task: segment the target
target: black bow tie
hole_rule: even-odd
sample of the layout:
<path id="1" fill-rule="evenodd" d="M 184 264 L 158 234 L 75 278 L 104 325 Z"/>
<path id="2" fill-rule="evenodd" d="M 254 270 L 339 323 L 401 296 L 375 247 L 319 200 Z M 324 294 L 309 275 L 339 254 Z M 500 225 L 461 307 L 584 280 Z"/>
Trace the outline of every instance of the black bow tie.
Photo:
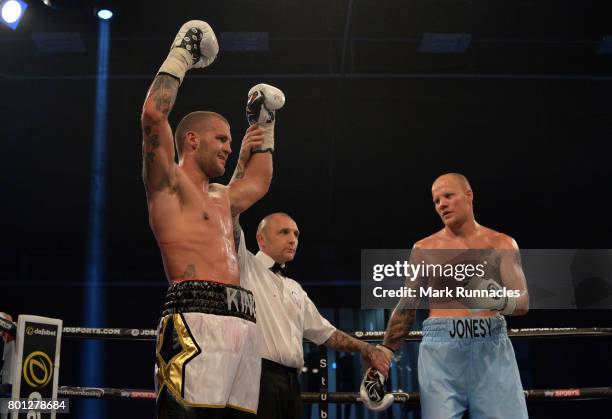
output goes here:
<path id="1" fill-rule="evenodd" d="M 279 273 L 284 276 L 287 277 L 288 277 L 288 271 L 286 266 L 282 266 L 279 264 L 275 262 L 269 269 L 273 272 L 277 274 Z"/>

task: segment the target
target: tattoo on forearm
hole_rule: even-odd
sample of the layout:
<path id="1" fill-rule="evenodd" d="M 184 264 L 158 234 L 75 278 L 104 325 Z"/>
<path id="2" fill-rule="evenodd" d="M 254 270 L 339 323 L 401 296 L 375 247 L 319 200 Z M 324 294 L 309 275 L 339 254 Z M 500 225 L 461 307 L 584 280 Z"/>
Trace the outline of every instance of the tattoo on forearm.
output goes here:
<path id="1" fill-rule="evenodd" d="M 154 101 L 156 106 L 156 110 L 161 112 L 167 116 L 173 108 L 176 98 L 179 86 L 178 80 L 171 76 L 164 74 L 159 74 L 154 80 L 149 91 L 149 95 Z"/>
<path id="2" fill-rule="evenodd" d="M 383 343 L 396 351 L 401 346 L 408 335 L 415 317 L 416 311 L 413 309 L 402 309 L 396 308 L 391 317 L 388 324 Z"/>
<path id="3" fill-rule="evenodd" d="M 366 357 L 374 348 L 366 343 L 352 337 L 341 331 L 336 330 L 324 344 L 326 346 L 330 348 L 334 349 L 338 351 L 351 352 L 360 352 Z"/>

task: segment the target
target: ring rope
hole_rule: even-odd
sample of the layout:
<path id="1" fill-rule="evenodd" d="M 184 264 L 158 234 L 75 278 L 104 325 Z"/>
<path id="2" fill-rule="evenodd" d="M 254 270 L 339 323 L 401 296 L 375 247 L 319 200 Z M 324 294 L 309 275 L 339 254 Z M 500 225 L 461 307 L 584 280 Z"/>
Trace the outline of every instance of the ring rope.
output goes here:
<path id="1" fill-rule="evenodd" d="M 68 338 L 93 339 L 143 340 L 149 340 L 154 341 L 156 331 L 152 329 L 120 328 L 103 328 L 73 327 L 63 326 L 62 336 Z M 575 337 L 612 337 L 612 328 L 608 327 L 596 327 L 586 328 L 566 327 L 564 328 L 534 328 L 508 329 L 508 336 L 512 338 L 544 338 Z M 380 341 L 384 337 L 385 331 L 355 331 L 348 334 L 363 341 Z M 0 318 L 0 329 L 9 333 L 14 334 L 16 330 L 16 324 Z M 423 336 L 421 331 L 411 331 L 405 340 L 408 341 L 421 341 Z"/>
<path id="2" fill-rule="evenodd" d="M 527 401 L 579 400 L 612 399 L 612 387 L 587 387 L 585 388 L 550 389 L 537 389 L 523 390 Z M 109 399 L 156 399 L 156 392 L 152 390 L 111 388 L 104 388 L 60 386 L 58 390 L 58 396 L 69 398 L 71 397 Z M 312 392 L 302 392 L 301 397 L 302 401 L 308 403 L 317 403 L 323 401 L 330 403 L 360 403 L 359 393 L 343 392 L 322 393 Z M 393 392 L 396 403 L 419 404 L 419 392 Z M 3 385 L 0 389 L 0 395 L 10 395 L 10 385 Z"/>

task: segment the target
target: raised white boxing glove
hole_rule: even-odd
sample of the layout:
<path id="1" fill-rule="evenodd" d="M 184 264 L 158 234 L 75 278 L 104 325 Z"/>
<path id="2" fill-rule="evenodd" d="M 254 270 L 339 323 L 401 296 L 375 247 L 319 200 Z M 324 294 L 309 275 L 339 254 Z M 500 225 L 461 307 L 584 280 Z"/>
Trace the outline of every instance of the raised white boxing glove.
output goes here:
<path id="1" fill-rule="evenodd" d="M 464 288 L 467 292 L 462 301 L 467 308 L 478 310 L 496 310 L 501 312 L 501 314 L 508 315 L 513 313 L 516 307 L 517 301 L 517 297 L 505 295 L 501 296 L 469 296 L 470 291 L 483 291 L 487 293 L 496 292 L 502 294 L 503 288 L 495 280 L 486 278 L 479 276 L 475 276 L 470 278 Z"/>
<path id="2" fill-rule="evenodd" d="M 384 386 L 385 380 L 384 376 L 380 372 L 370 367 L 366 372 L 360 386 L 360 399 L 367 408 L 374 411 L 382 411 L 387 409 L 394 402 L 394 398 L 393 394 L 385 394 Z"/>
<path id="3" fill-rule="evenodd" d="M 191 20 L 182 25 L 177 34 L 174 40 L 169 54 L 165 61 L 157 72 L 168 74 L 178 78 L 181 83 L 186 73 L 190 68 L 203 68 L 211 64 L 215 59 L 218 53 L 219 49 L 218 43 L 214 32 L 208 23 L 200 20 Z"/>
<path id="4" fill-rule="evenodd" d="M 249 89 L 246 110 L 246 114 L 249 125 L 257 124 L 264 131 L 264 139 L 262 145 L 258 148 L 251 152 L 261 152 L 274 151 L 274 137 L 275 111 L 282 108 L 285 103 L 285 97 L 283 92 L 279 89 L 270 85 L 264 84 L 259 84 Z"/>

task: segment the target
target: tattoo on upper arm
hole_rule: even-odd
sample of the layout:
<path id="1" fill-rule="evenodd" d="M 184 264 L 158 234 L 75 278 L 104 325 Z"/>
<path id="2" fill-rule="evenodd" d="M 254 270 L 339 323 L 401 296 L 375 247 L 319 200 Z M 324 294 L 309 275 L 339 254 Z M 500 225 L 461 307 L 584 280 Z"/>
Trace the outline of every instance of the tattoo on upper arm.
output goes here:
<path id="1" fill-rule="evenodd" d="M 160 145 L 159 137 L 157 133 L 153 133 L 151 126 L 144 126 L 143 131 L 142 157 L 143 159 L 143 178 L 145 185 L 147 185 L 151 166 L 155 159 L 155 151 Z"/>
<path id="2" fill-rule="evenodd" d="M 388 346 L 396 350 L 401 346 L 408 335 L 415 317 L 416 310 L 412 309 L 402 309 L 396 308 L 391 316 L 384 339 L 383 343 Z"/>
<path id="3" fill-rule="evenodd" d="M 165 74 L 161 74 L 156 76 L 148 92 L 147 101 L 152 101 L 155 105 L 156 110 L 167 116 L 172 109 L 178 92 L 179 82 L 173 77 Z M 154 123 L 149 123 L 150 125 L 143 126 L 143 132 L 142 155 L 143 164 L 142 173 L 147 195 L 150 191 L 149 180 L 151 172 L 151 168 L 155 161 L 157 150 L 161 144 L 158 130 Z M 162 180 L 160 184 L 153 187 L 157 190 L 160 190 L 171 185 L 171 180 L 166 178 Z M 171 178 L 173 173 L 170 173 Z"/>
<path id="4" fill-rule="evenodd" d="M 244 176 L 245 169 L 243 164 L 239 161 L 238 162 L 234 172 L 230 181 L 230 183 L 234 180 L 243 178 Z"/>

